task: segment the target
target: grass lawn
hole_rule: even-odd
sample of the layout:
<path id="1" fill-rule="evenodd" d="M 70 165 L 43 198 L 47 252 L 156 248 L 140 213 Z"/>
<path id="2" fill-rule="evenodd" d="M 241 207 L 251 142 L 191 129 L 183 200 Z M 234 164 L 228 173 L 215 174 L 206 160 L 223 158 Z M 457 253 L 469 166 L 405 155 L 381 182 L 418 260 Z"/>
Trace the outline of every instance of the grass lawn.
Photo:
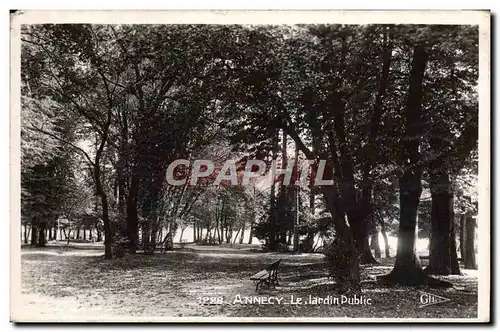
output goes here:
<path id="1" fill-rule="evenodd" d="M 111 319 L 118 317 L 192 317 L 300 317 L 407 318 L 477 318 L 477 280 L 476 271 L 464 270 L 462 276 L 441 277 L 454 283 L 454 287 L 449 289 L 433 289 L 400 287 L 386 288 L 376 283 L 375 276 L 391 272 L 393 259 L 382 259 L 379 266 L 362 266 L 363 298 L 371 300 L 371 305 L 327 304 L 290 304 L 291 296 L 309 301 L 310 297 L 338 297 L 324 267 L 321 254 L 284 254 L 259 252 L 249 248 L 237 249 L 214 246 L 191 246 L 172 252 L 144 255 L 139 254 L 109 261 L 104 260 L 100 249 L 87 248 L 62 250 L 56 247 L 22 249 L 22 311 L 20 317 L 31 319 L 58 320 L 88 320 Z M 263 288 L 257 292 L 249 277 L 262 269 L 268 264 L 282 257 L 279 275 L 280 286 L 275 289 Z M 282 298 L 280 305 L 235 303 L 240 295 L 242 299 L 253 296 Z M 450 299 L 450 301 L 421 307 L 420 298 L 423 291 Z M 199 303 L 202 297 L 223 298 L 224 304 L 205 305 Z"/>

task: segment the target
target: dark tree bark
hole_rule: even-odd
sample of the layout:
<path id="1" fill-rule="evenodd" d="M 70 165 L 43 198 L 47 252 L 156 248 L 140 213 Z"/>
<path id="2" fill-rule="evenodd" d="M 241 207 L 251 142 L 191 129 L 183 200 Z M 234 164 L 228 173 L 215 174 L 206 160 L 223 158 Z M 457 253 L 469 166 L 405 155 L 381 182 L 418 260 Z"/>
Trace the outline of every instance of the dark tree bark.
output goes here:
<path id="1" fill-rule="evenodd" d="M 77 230 L 76 239 L 80 239 L 81 238 L 80 235 L 80 227 L 77 227 Z"/>
<path id="2" fill-rule="evenodd" d="M 430 240 L 429 263 L 427 271 L 429 274 L 448 275 L 451 273 L 451 254 L 452 249 L 450 236 L 452 229 L 453 207 L 453 195 L 451 191 L 451 184 L 447 172 L 440 171 L 436 175 L 432 170 L 430 183 L 432 200 L 431 211 L 431 235 Z"/>
<path id="3" fill-rule="evenodd" d="M 347 141 L 345 130 L 344 117 L 344 110 L 345 106 L 339 93 L 333 92 L 330 98 L 330 106 L 335 109 L 334 122 L 334 129 L 338 145 L 338 150 L 340 154 L 340 168 L 342 176 L 338 179 L 343 209 L 338 211 L 343 214 L 345 210 L 350 227 L 350 233 L 353 237 L 357 253 L 359 254 L 361 263 L 370 264 L 377 263 L 372 254 L 368 246 L 369 237 L 366 217 L 359 208 L 356 190 L 354 186 L 354 173 L 352 161 L 348 150 Z M 332 138 L 330 145 L 332 150 L 336 145 Z M 334 151 L 330 154 L 336 156 L 337 151 Z"/>
<path id="4" fill-rule="evenodd" d="M 332 222 L 335 228 L 336 233 L 336 237 L 333 244 L 334 247 L 338 248 L 337 252 L 339 259 L 332 262 L 330 268 L 332 272 L 332 276 L 336 282 L 337 287 L 340 292 L 352 293 L 356 293 L 360 292 L 361 286 L 359 264 L 359 256 L 355 244 L 351 228 L 347 224 L 344 214 L 338 205 L 338 197 L 336 187 L 330 186 L 321 186 L 319 189 L 323 196 L 327 210 L 329 211 L 332 217 Z M 313 146 L 313 151 L 307 148 L 297 133 L 292 128 L 288 128 L 287 132 L 309 160 L 319 160 L 315 151 L 319 151 L 318 146 L 319 141 L 315 139 Z M 310 119 L 310 125 L 313 132 L 313 137 L 320 137 L 316 119 L 313 115 Z M 330 146 L 335 143 L 330 140 Z M 329 157 L 334 158 L 333 154 Z"/>
<path id="5" fill-rule="evenodd" d="M 32 222 L 31 231 L 31 242 L 30 244 L 35 247 L 38 242 L 37 235 L 38 237 L 38 230 L 36 224 L 36 222 Z"/>
<path id="6" fill-rule="evenodd" d="M 447 202 L 438 202 L 441 201 L 448 201 L 448 198 L 441 194 L 439 197 L 433 197 L 431 217 L 431 232 L 429 252 L 429 265 L 427 271 L 430 274 L 446 275 L 450 274 L 450 267 L 451 263 L 450 258 L 450 251 L 451 247 L 450 242 L 449 231 L 450 223 L 449 225 L 448 211 L 444 211 L 447 204 Z"/>
<path id="7" fill-rule="evenodd" d="M 431 233 L 429 259 L 429 265 L 426 273 L 441 275 L 456 274 L 460 274 L 457 255 L 456 246 L 454 224 L 453 195 L 451 188 L 451 184 L 447 173 L 441 173 L 436 181 L 431 181 L 431 193 L 432 197 L 431 218 Z"/>
<path id="8" fill-rule="evenodd" d="M 465 250 L 464 265 L 465 269 L 477 269 L 475 254 L 475 246 L 474 242 L 475 238 L 475 226 L 476 228 L 474 217 L 473 219 L 471 215 L 467 215 L 465 221 Z"/>
<path id="9" fill-rule="evenodd" d="M 38 247 L 45 247 L 46 243 L 46 226 L 45 222 L 41 222 L 38 229 L 38 241 L 36 245 Z"/>
<path id="10" fill-rule="evenodd" d="M 405 131 L 406 137 L 401 141 L 403 153 L 401 160 L 405 161 L 403 173 L 399 181 L 400 218 L 397 253 L 394 267 L 390 274 L 380 277 L 381 281 L 391 284 L 412 285 L 419 285 L 426 284 L 436 286 L 452 286 L 448 283 L 427 277 L 421 266 L 420 260 L 415 250 L 417 211 L 422 190 L 421 181 L 422 168 L 419 150 L 420 141 L 419 137 L 420 133 L 422 93 L 423 80 L 428 58 L 427 50 L 423 45 L 417 44 L 414 48 L 413 58 L 410 73 L 409 88 L 405 116 Z"/>
<path id="11" fill-rule="evenodd" d="M 370 121 L 368 137 L 368 143 L 366 147 L 365 156 L 366 160 L 363 166 L 363 178 L 362 197 L 360 205 L 360 210 L 361 214 L 358 227 L 359 229 L 358 241 L 364 241 L 364 245 L 357 245 L 362 254 L 361 262 L 368 263 L 377 263 L 370 250 L 367 246 L 370 226 L 369 218 L 372 213 L 372 195 L 373 187 L 372 180 L 370 176 L 371 171 L 375 165 L 376 155 L 376 139 L 378 135 L 381 120 L 383 113 L 383 100 L 385 96 L 389 79 L 390 68 L 392 60 L 392 51 L 393 47 L 392 38 L 392 31 L 389 26 L 384 33 L 384 49 L 382 57 L 382 66 L 379 77 L 379 85 Z"/>
<path id="12" fill-rule="evenodd" d="M 52 227 L 49 227 L 48 230 L 48 239 L 50 242 L 53 238 L 52 237 Z"/>
<path id="13" fill-rule="evenodd" d="M 27 228 L 28 228 L 27 224 L 24 225 L 23 240 L 24 244 L 27 244 L 28 242 L 28 237 Z"/>
<path id="14" fill-rule="evenodd" d="M 343 209 L 341 210 L 346 212 L 354 242 L 356 249 L 360 256 L 360 261 L 367 264 L 376 263 L 367 245 L 369 236 L 365 216 L 359 210 L 357 195 L 354 185 L 354 170 L 348 147 L 344 117 L 345 105 L 339 93 L 333 92 L 330 97 L 330 106 L 335 110 L 334 115 L 334 130 L 338 144 L 338 151 L 340 154 L 340 168 L 342 176 L 339 179 L 339 187 Z M 335 142 L 331 142 L 331 148 L 335 147 Z M 335 150 L 331 155 L 338 154 Z"/>
<path id="15" fill-rule="evenodd" d="M 337 201 L 335 189 L 331 187 L 323 187 L 322 191 L 328 211 L 332 214 L 333 219 L 336 231 L 336 236 L 332 245 L 338 248 L 339 255 L 337 260 L 335 260 L 330 268 L 332 269 L 333 275 L 336 282 L 338 290 L 342 293 L 358 293 L 361 289 L 359 262 L 359 255 L 356 248 L 354 238 L 351 229 L 347 224 L 344 215 L 339 215 L 339 209 L 337 205 Z"/>
<path id="16" fill-rule="evenodd" d="M 418 285 L 424 283 L 425 277 L 419 258 L 415 251 L 416 225 L 417 211 L 422 189 L 421 184 L 421 171 L 419 150 L 419 140 L 418 136 L 421 110 L 422 86 L 427 59 L 427 52 L 423 46 L 417 45 L 414 49 L 413 59 L 410 74 L 410 80 L 405 119 L 405 125 L 406 139 L 402 141 L 402 147 L 404 150 L 403 160 L 409 161 L 405 166 L 406 168 L 399 181 L 400 215 L 400 221 L 398 235 L 398 243 L 396 261 L 393 269 L 389 275 L 383 276 L 380 279 L 385 282 L 406 285 Z"/>
<path id="17" fill-rule="evenodd" d="M 452 135 L 449 129 L 449 124 L 441 117 L 432 118 L 433 122 L 429 140 L 431 151 L 433 157 L 429 163 L 429 182 L 432 200 L 431 211 L 431 229 L 429 255 L 429 265 L 427 269 L 428 274 L 447 275 L 452 273 L 453 257 L 456 256 L 456 248 L 451 244 L 455 237 L 453 224 L 454 220 L 453 193 L 452 186 L 450 180 L 450 165 L 452 162 L 447 159 L 451 148 L 449 139 Z"/>

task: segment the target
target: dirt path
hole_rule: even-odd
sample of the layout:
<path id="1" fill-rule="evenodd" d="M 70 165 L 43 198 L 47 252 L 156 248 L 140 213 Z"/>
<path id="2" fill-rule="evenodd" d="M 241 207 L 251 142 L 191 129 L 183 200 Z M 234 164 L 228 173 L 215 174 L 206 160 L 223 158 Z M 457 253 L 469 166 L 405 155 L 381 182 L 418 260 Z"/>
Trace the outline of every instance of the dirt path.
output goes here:
<path id="1" fill-rule="evenodd" d="M 380 288 L 374 281 L 376 275 L 390 272 L 391 264 L 364 268 L 363 277 L 364 294 L 373 298 L 377 306 L 354 307 L 342 306 L 300 306 L 288 304 L 272 305 L 246 305 L 234 301 L 240 297 L 301 297 L 334 295 L 332 282 L 328 281 L 321 254 L 302 254 L 297 255 L 255 252 L 247 248 L 241 249 L 199 246 L 152 256 L 139 255 L 108 261 L 103 260 L 101 251 L 92 249 L 70 249 L 63 251 L 58 248 L 22 249 L 22 275 L 21 316 L 26 319 L 39 320 L 114 320 L 118 317 L 144 319 L 151 317 L 254 317 L 267 316 L 304 317 L 308 316 L 325 317 L 391 317 L 402 312 L 411 317 L 427 317 L 435 314 L 445 317 L 474 317 L 477 307 L 477 278 L 472 275 L 449 277 L 458 285 L 455 289 L 435 293 L 452 299 L 453 303 L 429 310 L 417 311 L 420 290 L 407 288 L 395 289 Z M 283 258 L 280 270 L 280 286 L 275 289 L 263 289 L 256 292 L 249 276 L 260 270 L 272 261 Z"/>

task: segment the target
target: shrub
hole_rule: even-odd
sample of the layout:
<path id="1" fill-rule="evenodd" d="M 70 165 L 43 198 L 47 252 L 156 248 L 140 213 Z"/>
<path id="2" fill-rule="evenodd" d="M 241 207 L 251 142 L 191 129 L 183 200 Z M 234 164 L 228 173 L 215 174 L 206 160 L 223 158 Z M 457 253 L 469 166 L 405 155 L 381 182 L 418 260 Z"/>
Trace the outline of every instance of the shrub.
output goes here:
<path id="1" fill-rule="evenodd" d="M 127 238 L 123 236 L 119 235 L 116 235 L 114 239 L 112 247 L 113 255 L 114 256 L 118 258 L 124 257 L 127 251 L 129 244 L 129 242 Z"/>

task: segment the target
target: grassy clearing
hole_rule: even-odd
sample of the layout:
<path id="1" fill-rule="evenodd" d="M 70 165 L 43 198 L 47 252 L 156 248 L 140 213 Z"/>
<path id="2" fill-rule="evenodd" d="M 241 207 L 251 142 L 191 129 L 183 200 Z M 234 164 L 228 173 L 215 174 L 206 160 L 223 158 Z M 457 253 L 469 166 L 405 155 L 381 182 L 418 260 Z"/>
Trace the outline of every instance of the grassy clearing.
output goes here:
<path id="1" fill-rule="evenodd" d="M 391 270 L 392 260 L 382 260 L 379 266 L 363 266 L 363 297 L 371 299 L 371 305 L 289 304 L 291 296 L 308 301 L 310 296 L 325 297 L 329 295 L 338 298 L 329 279 L 320 254 L 282 254 L 257 252 L 247 248 L 241 249 L 201 246 L 191 247 L 163 254 L 131 256 L 111 261 L 104 261 L 101 250 L 81 249 L 70 249 L 64 252 L 57 248 L 22 248 L 22 289 L 23 317 L 33 317 L 43 315 L 46 319 L 55 318 L 63 319 L 118 316 L 207 317 L 220 316 L 243 317 L 346 317 L 471 318 L 477 317 L 477 279 L 471 271 L 465 271 L 464 275 L 442 278 L 453 282 L 455 286 L 450 289 L 409 288 L 405 287 L 385 288 L 376 283 L 375 276 L 387 273 Z M 256 292 L 250 276 L 278 258 L 283 259 L 279 274 L 280 284 L 276 289 L 263 289 Z M 255 296 L 284 298 L 279 305 L 238 304 L 234 302 L 237 296 L 246 297 Z M 421 308 L 420 299 L 422 291 L 448 298 L 450 301 Z M 222 297 L 225 303 L 221 305 L 200 305 L 199 300 L 203 297 Z"/>

